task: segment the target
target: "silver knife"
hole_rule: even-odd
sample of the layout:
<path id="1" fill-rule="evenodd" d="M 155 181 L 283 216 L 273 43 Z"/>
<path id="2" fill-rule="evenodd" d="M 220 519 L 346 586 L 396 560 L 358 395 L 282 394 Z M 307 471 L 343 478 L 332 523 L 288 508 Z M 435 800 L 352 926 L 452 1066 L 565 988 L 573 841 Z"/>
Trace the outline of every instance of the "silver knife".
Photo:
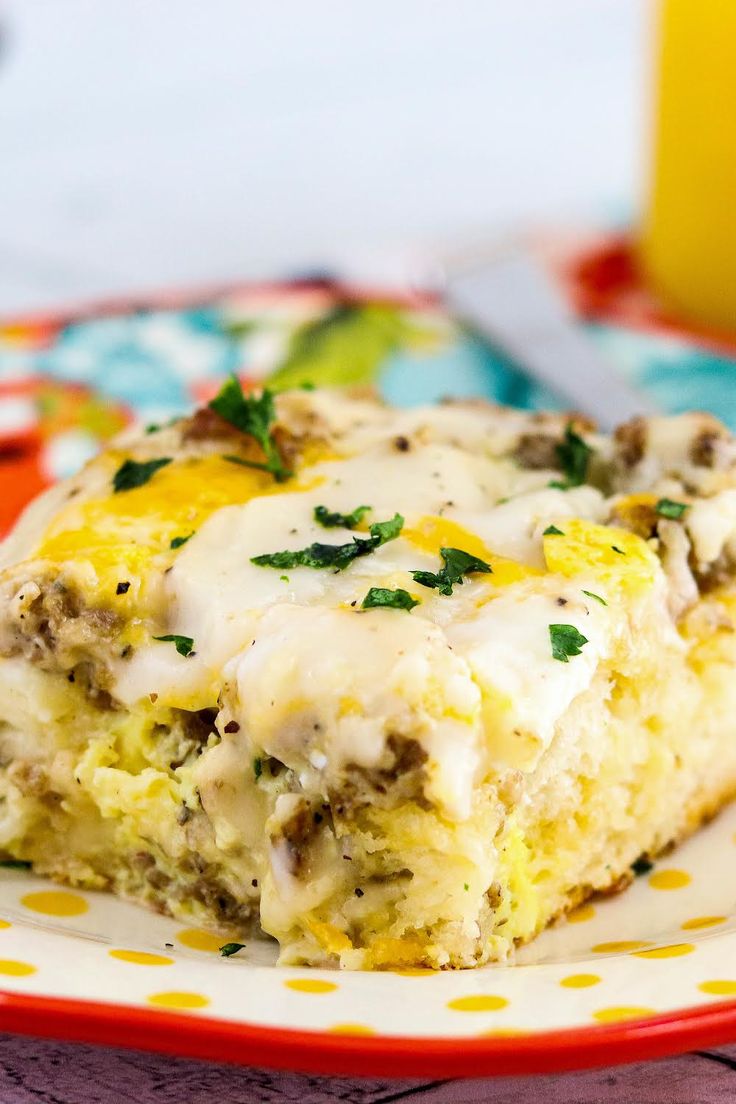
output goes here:
<path id="1" fill-rule="evenodd" d="M 563 298 L 531 256 L 518 247 L 508 247 L 475 266 L 453 268 L 451 261 L 444 269 L 444 298 L 450 310 L 480 333 L 529 376 L 546 385 L 576 410 L 594 418 L 602 430 L 607 431 L 636 415 L 651 415 L 659 412 L 652 400 L 623 378 L 580 330 Z"/>

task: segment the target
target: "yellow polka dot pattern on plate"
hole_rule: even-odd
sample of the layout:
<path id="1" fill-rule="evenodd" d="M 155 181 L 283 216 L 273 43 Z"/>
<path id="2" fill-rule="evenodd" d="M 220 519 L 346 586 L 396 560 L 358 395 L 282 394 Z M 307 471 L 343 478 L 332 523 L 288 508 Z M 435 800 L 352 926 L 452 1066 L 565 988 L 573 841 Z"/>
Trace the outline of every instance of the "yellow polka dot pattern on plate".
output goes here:
<path id="1" fill-rule="evenodd" d="M 325 994 L 335 991 L 338 987 L 335 983 L 319 979 L 300 978 L 284 980 L 284 985 L 288 988 L 299 993 L 314 994 Z"/>
<path id="2" fill-rule="evenodd" d="M 221 946 L 222 946 L 233 938 L 225 935 L 218 935 L 202 929 L 182 929 L 176 936 L 177 941 L 188 948 L 201 951 L 218 953 Z"/>
<path id="3" fill-rule="evenodd" d="M 595 907 L 591 904 L 587 903 L 580 906 L 567 915 L 567 919 L 568 923 L 578 923 L 585 922 L 592 919 L 595 915 Z"/>
<path id="4" fill-rule="evenodd" d="M 680 957 L 692 953 L 695 949 L 694 944 L 684 943 L 670 945 L 633 952 L 635 957 L 649 959 L 660 959 Z"/>
<path id="5" fill-rule="evenodd" d="M 593 1018 L 598 1022 L 603 1024 L 619 1022 L 625 1020 L 647 1017 L 656 1014 L 654 1009 L 648 1007 L 636 1006 L 613 1006 L 600 1009 L 593 1013 Z"/>
<path id="6" fill-rule="evenodd" d="M 40 891 L 26 894 L 21 899 L 21 904 L 29 910 L 50 916 L 59 917 L 70 917 L 82 915 L 88 911 L 89 906 L 86 900 L 78 894 L 65 891 Z"/>
<path id="7" fill-rule="evenodd" d="M 648 883 L 652 888 L 660 890 L 675 890 L 688 886 L 692 880 L 690 875 L 686 871 L 675 869 L 665 869 L 656 871 L 649 876 Z"/>
<path id="8" fill-rule="evenodd" d="M 354 1023 L 344 1023 L 340 1024 L 335 1024 L 327 1030 L 332 1034 L 352 1036 L 372 1036 L 376 1034 L 375 1030 L 365 1025 Z"/>
<path id="9" fill-rule="evenodd" d="M 584 1028 L 614 1039 L 617 1032 L 648 1032 L 653 1016 L 679 1016 L 682 1009 L 696 1007 L 702 1016 L 716 1015 L 720 1003 L 736 1002 L 736 908 L 732 913 L 727 870 L 736 853 L 730 837 L 736 829 L 736 804 L 719 847 L 674 853 L 638 878 L 630 894 L 611 903 L 600 896 L 583 901 L 545 940 L 539 955 L 519 953 L 519 968 L 455 973 L 398 964 L 381 975 L 275 966 L 275 950 L 248 954 L 236 970 L 220 956 L 220 947 L 243 938 L 229 923 L 210 929 L 201 917 L 159 918 L 134 924 L 124 913 L 118 920 L 114 899 L 41 879 L 7 882 L 6 918 L 0 921 L 0 989 L 36 994 L 60 985 L 64 995 L 77 996 L 82 984 L 74 979 L 75 954 L 66 974 L 64 948 L 78 945 L 85 993 L 92 983 L 92 999 L 110 998 L 148 1010 L 148 1018 L 186 1017 L 195 1026 L 211 1015 L 253 1024 L 270 1023 L 273 1010 L 281 1008 L 290 1027 L 320 1031 L 338 1046 L 370 1050 L 382 1039 L 404 1035 L 410 1022 L 421 1024 L 417 1046 L 442 1036 L 477 1041 L 474 1046 L 508 1051 L 556 1027 Z M 722 854 L 721 865 L 711 870 L 701 856 Z"/>
<path id="10" fill-rule="evenodd" d="M 508 1006 L 508 1000 L 502 996 L 490 994 L 479 994 L 456 998 L 447 1002 L 447 1007 L 454 1011 L 471 1012 L 498 1011 Z"/>
<path id="11" fill-rule="evenodd" d="M 716 926 L 725 922 L 727 918 L 724 916 L 704 916 L 690 919 L 682 923 L 681 930 L 698 930 Z"/>
<path id="12" fill-rule="evenodd" d="M 114 958 L 121 961 L 133 964 L 148 966 L 157 966 L 172 965 L 175 961 L 170 957 L 147 952 L 123 949 L 114 949 L 109 951 L 109 955 Z"/>
<path id="13" fill-rule="evenodd" d="M 147 999 L 149 1004 L 160 1007 L 183 1010 L 192 1010 L 206 1007 L 210 1002 L 209 998 L 196 992 L 180 991 L 167 991 L 150 995 Z"/>
<path id="14" fill-rule="evenodd" d="M 560 980 L 560 985 L 565 988 L 585 988 L 593 986 L 601 982 L 601 978 L 599 975 L 587 973 L 579 973 L 566 976 Z"/>
<path id="15" fill-rule="evenodd" d="M 721 980 L 710 980 L 702 983 L 698 986 L 699 990 L 710 995 L 725 996 L 732 996 L 736 995 L 736 980 L 719 979 Z"/>
<path id="16" fill-rule="evenodd" d="M 37 972 L 37 967 L 28 963 L 21 961 L 0 959 L 0 975 L 19 977 L 32 975 Z"/>
<path id="17" fill-rule="evenodd" d="M 590 949 L 596 953 L 605 954 L 626 953 L 636 951 L 651 946 L 646 941 L 630 940 L 603 942 L 595 945 Z"/>

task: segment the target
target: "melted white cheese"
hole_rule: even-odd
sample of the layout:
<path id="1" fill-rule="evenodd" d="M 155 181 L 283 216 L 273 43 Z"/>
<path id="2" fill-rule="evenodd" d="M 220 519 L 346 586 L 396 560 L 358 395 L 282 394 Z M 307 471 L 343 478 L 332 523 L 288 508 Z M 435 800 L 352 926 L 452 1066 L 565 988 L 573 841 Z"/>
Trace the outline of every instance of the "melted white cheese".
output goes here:
<path id="1" fill-rule="evenodd" d="M 480 761 L 520 758 L 515 747 L 479 748 L 479 687 L 514 699 L 513 711 L 505 718 L 539 748 L 550 742 L 556 720 L 592 678 L 603 649 L 599 642 L 606 615 L 575 600 L 561 610 L 541 578 L 496 590 L 493 575 L 468 579 L 449 597 L 413 582 L 411 570 L 439 570 L 439 555 L 423 551 L 405 535 L 354 561 L 346 570 L 276 569 L 252 564 L 252 556 L 321 543 L 339 545 L 366 534 L 322 527 L 314 519 L 315 506 L 347 512 L 364 503 L 372 508 L 366 524 L 403 514 L 407 529 L 428 514 L 459 523 L 494 553 L 538 568 L 542 566 L 541 533 L 550 520 L 573 516 L 599 520 L 605 510 L 600 492 L 586 486 L 563 492 L 546 486 L 548 476 L 431 441 L 399 455 L 385 440 L 358 456 L 317 464 L 304 477 L 307 488 L 267 495 L 215 512 L 183 548 L 161 583 L 169 620 L 155 635 L 172 633 L 193 638 L 195 654 L 184 659 L 170 643 L 154 642 L 116 664 L 116 693 L 126 704 L 154 693 L 166 703 L 191 708 L 192 697 L 220 684 L 223 668 L 237 693 L 227 690 L 228 706 L 255 746 L 305 773 L 340 771 L 351 762 L 369 769 L 382 761 L 389 735 L 398 733 L 419 741 L 427 755 L 425 793 L 452 816 L 466 816 Z M 557 621 L 576 625 L 592 642 L 568 665 L 552 659 L 548 626 Z M 369 587 L 405 588 L 422 601 L 411 613 L 393 610 L 359 611 Z M 314 736 L 316 732 L 330 732 L 329 747 Z M 320 727 L 304 729 L 309 716 Z"/>
<path id="2" fill-rule="evenodd" d="M 698 499 L 688 508 L 684 515 L 685 525 L 692 540 L 695 554 L 701 564 L 712 564 L 736 535 L 736 490 L 730 489 L 718 493 L 709 498 Z"/>
<path id="3" fill-rule="evenodd" d="M 611 611 L 594 601 L 586 600 L 578 585 L 547 579 L 516 584 L 482 607 L 472 617 L 447 624 L 445 631 L 452 648 L 466 659 L 485 695 L 488 749 L 492 761 L 531 770 L 542 751 L 551 742 L 556 724 L 575 697 L 590 685 L 599 663 L 613 642 Z M 566 662 L 553 658 L 549 626 L 555 624 L 573 625 L 587 640 L 580 653 Z"/>
<path id="4" fill-rule="evenodd" d="M 473 513 L 461 509 L 452 511 L 451 516 L 465 527 L 479 536 L 488 547 L 498 554 L 538 568 L 544 568 L 541 537 L 543 530 L 552 519 L 583 518 L 593 521 L 602 521 L 606 511 L 605 500 L 599 491 L 589 486 L 580 486 L 567 491 L 546 487 L 519 494 L 505 502 L 497 503 L 494 508 L 481 513 Z"/>
<path id="5" fill-rule="evenodd" d="M 348 765 L 369 770 L 382 764 L 388 739 L 418 740 L 428 755 L 426 795 L 452 816 L 463 817 L 470 813 L 469 799 L 478 766 L 480 695 L 466 663 L 451 650 L 442 631 L 428 621 L 387 610 L 314 609 L 281 604 L 266 611 L 259 624 L 255 642 L 225 668 L 225 676 L 238 692 L 231 710 L 256 746 L 298 771 L 309 767 L 313 750 L 324 754 L 326 761 L 339 770 Z"/>

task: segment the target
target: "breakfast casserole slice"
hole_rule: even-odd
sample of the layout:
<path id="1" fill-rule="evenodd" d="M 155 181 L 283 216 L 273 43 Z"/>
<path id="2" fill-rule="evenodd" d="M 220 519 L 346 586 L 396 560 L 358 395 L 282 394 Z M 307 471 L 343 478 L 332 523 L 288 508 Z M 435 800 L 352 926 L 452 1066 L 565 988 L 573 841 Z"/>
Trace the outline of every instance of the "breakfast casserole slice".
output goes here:
<path id="1" fill-rule="evenodd" d="M 171 425 L 126 437 L 31 506 L 0 550 L 0 853 L 70 885 L 113 891 L 184 920 L 242 936 L 261 930 L 279 940 L 282 962 L 374 969 L 402 966 L 467 967 L 498 960 L 592 893 L 625 886 L 637 859 L 655 855 L 696 828 L 736 791 L 736 589 L 736 443 L 718 421 L 704 414 L 634 420 L 606 438 L 580 418 L 461 403 L 405 411 L 327 390 L 247 395 L 231 379 L 208 407 Z"/>

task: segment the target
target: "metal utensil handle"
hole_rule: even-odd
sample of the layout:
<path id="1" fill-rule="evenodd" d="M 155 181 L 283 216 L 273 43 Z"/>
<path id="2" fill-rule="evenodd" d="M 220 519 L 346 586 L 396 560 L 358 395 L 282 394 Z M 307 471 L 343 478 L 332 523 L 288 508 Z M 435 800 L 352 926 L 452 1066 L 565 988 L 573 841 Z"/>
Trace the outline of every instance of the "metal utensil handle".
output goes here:
<path id="1" fill-rule="evenodd" d="M 451 309 L 485 336 L 525 372 L 554 391 L 577 410 L 594 418 L 603 430 L 607 431 L 636 415 L 657 414 L 655 403 L 624 379 L 600 354 L 591 341 L 580 332 L 562 298 L 558 296 L 539 266 L 520 249 L 502 252 L 481 267 L 447 273 L 445 298 Z"/>

